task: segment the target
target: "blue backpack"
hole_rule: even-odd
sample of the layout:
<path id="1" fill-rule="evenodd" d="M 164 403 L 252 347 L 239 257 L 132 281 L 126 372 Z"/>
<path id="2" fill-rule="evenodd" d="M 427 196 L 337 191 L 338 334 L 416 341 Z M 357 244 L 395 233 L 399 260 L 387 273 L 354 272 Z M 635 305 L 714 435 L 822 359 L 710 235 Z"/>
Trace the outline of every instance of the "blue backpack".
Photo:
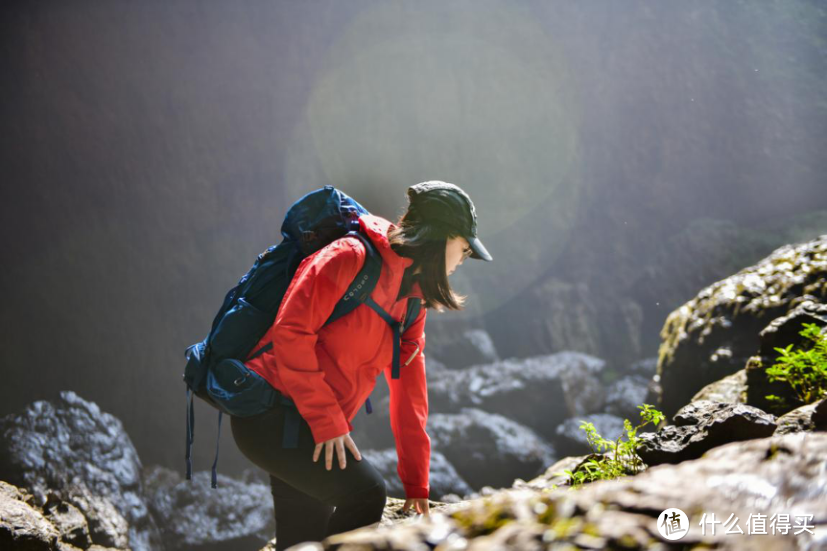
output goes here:
<path id="1" fill-rule="evenodd" d="M 205 339 L 187 348 L 185 355 L 187 361 L 183 378 L 186 385 L 187 408 L 186 459 L 186 479 L 192 480 L 191 450 L 194 439 L 194 419 L 193 396 L 197 396 L 218 410 L 218 438 L 220 434 L 222 416 L 226 414 L 242 417 L 260 414 L 277 405 L 285 407 L 285 425 L 282 447 L 297 448 L 300 416 L 294 403 L 245 365 L 244 361 L 257 357 L 271 348 L 271 342 L 253 353 L 254 348 L 274 322 L 283 297 L 301 261 L 333 241 L 346 235 L 358 238 L 364 245 L 367 252 L 365 264 L 324 325 L 347 314 L 363 303 L 375 310 L 391 327 L 394 334 L 392 378 L 399 378 L 400 362 L 400 337 L 420 313 L 420 300 L 414 297 L 408 300 L 406 315 L 403 324 L 394 319 L 370 297 L 380 275 L 382 264 L 381 256 L 368 237 L 360 233 L 358 220 L 361 215 L 370 213 L 357 202 L 330 185 L 301 197 L 288 211 L 281 228 L 282 243 L 270 247 L 258 256 L 251 268 L 227 294 L 213 321 L 211 330 Z M 217 488 L 218 439 L 212 468 L 212 487 Z M 365 406 L 368 414 L 373 413 L 369 397 Z"/>

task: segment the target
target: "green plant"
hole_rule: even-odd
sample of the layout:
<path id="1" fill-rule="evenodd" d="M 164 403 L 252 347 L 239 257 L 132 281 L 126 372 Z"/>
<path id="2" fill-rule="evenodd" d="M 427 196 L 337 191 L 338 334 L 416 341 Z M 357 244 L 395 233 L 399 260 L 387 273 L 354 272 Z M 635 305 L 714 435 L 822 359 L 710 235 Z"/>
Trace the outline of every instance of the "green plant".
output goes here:
<path id="1" fill-rule="evenodd" d="M 638 430 L 651 423 L 655 425 L 659 424 L 664 418 L 663 413 L 655 409 L 652 405 L 646 404 L 639 406 L 642 422 L 634 428 L 628 419 L 624 420 L 625 441 L 623 433 L 614 441 L 603 438 L 597 431 L 593 424 L 582 420 L 580 427 L 585 431 L 587 440 L 593 453 L 573 471 L 568 469 L 554 474 L 566 476 L 572 488 L 577 487 L 585 483 L 600 480 L 612 479 L 639 472 L 644 468 L 644 464 L 635 451 L 640 444 L 640 438 L 636 436 Z"/>
<path id="2" fill-rule="evenodd" d="M 799 334 L 813 344 L 793 351 L 793 343 L 784 348 L 773 348 L 780 354 L 780 358 L 770 367 L 765 370 L 770 382 L 781 381 L 789 384 L 797 399 L 803 404 L 809 404 L 827 396 L 827 333 L 822 334 L 820 326 L 808 322 Z M 786 400 L 776 395 L 767 395 L 767 400 L 780 406 L 787 406 Z"/>

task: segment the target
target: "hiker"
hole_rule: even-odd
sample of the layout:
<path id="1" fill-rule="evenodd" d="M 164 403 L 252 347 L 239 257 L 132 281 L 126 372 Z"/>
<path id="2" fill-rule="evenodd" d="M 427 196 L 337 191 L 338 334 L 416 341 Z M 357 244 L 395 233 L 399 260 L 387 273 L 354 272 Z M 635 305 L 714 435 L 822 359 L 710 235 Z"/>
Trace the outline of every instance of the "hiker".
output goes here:
<path id="1" fill-rule="evenodd" d="M 320 541 L 327 536 L 380 522 L 386 502 L 386 485 L 381 475 L 360 452 L 350 435 L 354 416 L 373 390 L 377 376 L 384 374 L 390 387 L 390 417 L 398 458 L 398 473 L 407 497 L 403 509 L 428 515 L 430 440 L 425 430 L 428 412 L 424 349 L 427 310 L 461 310 L 465 298 L 453 292 L 447 278 L 468 257 L 491 261 L 491 256 L 477 237 L 476 215 L 472 201 L 457 185 L 432 180 L 408 188 L 408 209 L 395 224 L 372 214 L 359 217 L 359 230 L 374 244 L 382 259 L 381 275 L 367 303 L 327 325 L 323 325 L 338 302 L 342 300 L 365 262 L 366 247 L 357 237 L 347 236 L 336 240 L 304 259 L 290 282 L 273 324 L 255 348 L 271 345 L 267 351 L 244 363 L 294 403 L 299 415 L 282 405 L 255 416 L 231 418 L 232 434 L 241 453 L 269 474 L 277 522 L 277 551 L 304 541 Z M 390 324 L 404 319 L 411 296 L 423 305 L 395 345 Z M 282 447 L 292 413 L 298 421 L 295 447 Z M 392 319 L 377 315 L 383 309 Z M 395 361 L 398 377 L 391 377 Z"/>

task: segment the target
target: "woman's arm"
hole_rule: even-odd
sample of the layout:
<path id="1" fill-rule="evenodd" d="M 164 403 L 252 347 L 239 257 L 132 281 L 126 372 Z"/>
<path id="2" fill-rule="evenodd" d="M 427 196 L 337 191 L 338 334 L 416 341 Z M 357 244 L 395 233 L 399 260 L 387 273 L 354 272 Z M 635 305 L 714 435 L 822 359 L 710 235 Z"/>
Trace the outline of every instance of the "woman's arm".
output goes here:
<path id="1" fill-rule="evenodd" d="M 399 379 L 392 379 L 392 366 L 387 366 L 384 371 L 390 390 L 390 414 L 391 426 L 395 437 L 398 460 L 398 474 L 403 484 L 407 498 L 428 498 L 429 491 L 430 439 L 425 429 L 428 415 L 428 400 L 424 356 L 425 338 L 424 329 L 427 310 L 422 308 L 417 318 L 402 336 L 401 359 L 403 365 L 419 347 L 419 351 L 408 365 L 401 366 Z"/>
<path id="2" fill-rule="evenodd" d="M 269 332 L 279 377 L 303 418 L 307 421 L 317 444 L 348 433 L 349 425 L 334 393 L 325 380 L 325 376 L 319 367 L 315 349 L 318 333 L 364 264 L 366 252 L 363 245 L 354 239 L 338 239 L 302 261 L 286 292 L 274 323 Z"/>

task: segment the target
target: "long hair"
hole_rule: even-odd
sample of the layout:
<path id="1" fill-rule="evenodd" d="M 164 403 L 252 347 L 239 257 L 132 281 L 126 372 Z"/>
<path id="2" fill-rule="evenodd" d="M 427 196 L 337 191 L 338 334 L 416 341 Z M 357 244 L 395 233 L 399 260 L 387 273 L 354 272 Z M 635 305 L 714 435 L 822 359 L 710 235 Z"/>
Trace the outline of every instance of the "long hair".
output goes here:
<path id="1" fill-rule="evenodd" d="M 410 288 L 414 281 L 418 281 L 422 290 L 426 308 L 433 308 L 440 312 L 444 309 L 462 310 L 466 296 L 456 294 L 451 288 L 446 271 L 446 246 L 448 239 L 460 236 L 455 232 L 438 224 L 429 224 L 422 221 L 415 210 L 410 209 L 400 217 L 395 227 L 387 233 L 392 250 L 401 256 L 413 259 L 413 263 L 405 270 L 400 295 L 406 293 Z M 422 271 L 418 274 L 413 274 L 420 266 Z"/>

